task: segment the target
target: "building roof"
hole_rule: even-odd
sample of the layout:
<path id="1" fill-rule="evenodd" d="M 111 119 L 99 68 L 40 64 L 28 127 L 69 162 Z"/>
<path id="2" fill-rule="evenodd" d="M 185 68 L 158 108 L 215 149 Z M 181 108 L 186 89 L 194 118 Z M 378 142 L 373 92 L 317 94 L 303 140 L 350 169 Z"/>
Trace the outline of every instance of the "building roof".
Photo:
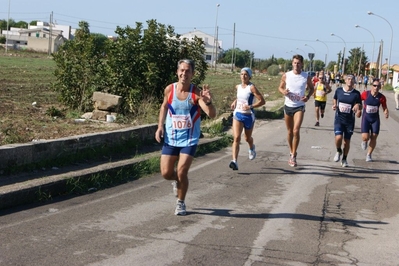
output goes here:
<path id="1" fill-rule="evenodd" d="M 43 32 L 50 33 L 50 29 L 46 28 L 35 28 L 33 29 L 22 29 L 18 31 L 20 34 L 29 33 Z M 51 32 L 52 32 L 52 36 L 55 36 L 62 35 L 62 30 L 58 30 L 52 29 Z"/>

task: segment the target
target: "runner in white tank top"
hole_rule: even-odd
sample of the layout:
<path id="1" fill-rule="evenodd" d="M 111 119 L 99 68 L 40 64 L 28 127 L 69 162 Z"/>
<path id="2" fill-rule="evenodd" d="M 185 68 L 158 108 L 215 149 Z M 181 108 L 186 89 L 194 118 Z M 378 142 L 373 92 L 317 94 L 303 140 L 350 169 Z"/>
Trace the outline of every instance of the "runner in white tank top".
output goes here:
<path id="1" fill-rule="evenodd" d="M 281 81 L 279 87 L 279 91 L 285 96 L 284 117 L 288 133 L 287 135 L 287 139 L 290 151 L 290 157 L 288 164 L 293 167 L 297 166 L 296 158 L 298 145 L 300 140 L 300 130 L 304 115 L 306 102 L 308 101 L 314 90 L 314 86 L 309 75 L 302 71 L 303 65 L 303 57 L 300 55 L 294 55 L 292 61 L 293 70 L 282 75 Z M 309 91 L 306 93 L 306 88 Z"/>
<path id="2" fill-rule="evenodd" d="M 252 134 L 255 118 L 253 110 L 254 107 L 259 107 L 265 104 L 264 98 L 253 83 L 249 82 L 252 76 L 252 70 L 246 67 L 242 69 L 240 75 L 242 84 L 236 85 L 237 95 L 237 99 L 231 104 L 231 108 L 234 110 L 233 115 L 233 135 L 232 156 L 232 160 L 229 165 L 230 168 L 234 170 L 238 170 L 238 166 L 237 162 L 242 131 L 244 128 L 245 139 L 249 146 L 249 159 L 252 160 L 256 157 L 255 146 L 253 142 Z M 254 103 L 255 98 L 258 100 Z"/>

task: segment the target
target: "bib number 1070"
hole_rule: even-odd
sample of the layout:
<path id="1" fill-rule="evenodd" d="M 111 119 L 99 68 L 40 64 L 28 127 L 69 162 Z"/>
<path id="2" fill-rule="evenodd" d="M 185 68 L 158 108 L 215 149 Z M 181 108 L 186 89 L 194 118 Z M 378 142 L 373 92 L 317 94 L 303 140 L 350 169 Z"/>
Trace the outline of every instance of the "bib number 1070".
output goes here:
<path id="1" fill-rule="evenodd" d="M 191 129 L 193 125 L 192 126 L 192 121 L 190 116 L 188 115 L 172 115 L 172 128 L 175 130 L 182 130 Z"/>

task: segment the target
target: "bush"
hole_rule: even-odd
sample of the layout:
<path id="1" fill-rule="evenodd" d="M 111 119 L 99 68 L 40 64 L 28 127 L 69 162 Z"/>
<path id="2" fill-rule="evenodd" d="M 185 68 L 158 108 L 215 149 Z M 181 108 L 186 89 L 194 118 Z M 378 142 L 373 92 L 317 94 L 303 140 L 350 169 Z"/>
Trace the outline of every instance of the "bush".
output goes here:
<path id="1" fill-rule="evenodd" d="M 385 84 L 382 89 L 386 91 L 393 91 L 393 88 L 391 84 Z"/>
<path id="2" fill-rule="evenodd" d="M 53 56 L 56 66 L 55 74 L 56 80 L 52 86 L 60 95 L 60 99 L 62 103 L 72 109 L 85 112 L 90 111 L 93 105 L 92 100 L 92 92 L 99 91 L 121 96 L 123 100 L 119 110 L 122 115 L 130 114 L 138 116 L 141 110 L 137 108 L 143 100 L 152 99 L 156 102 L 162 102 L 165 87 L 176 80 L 176 69 L 178 60 L 185 58 L 193 59 L 196 63 L 196 74 L 193 79 L 193 84 L 199 84 L 204 80 L 207 69 L 207 64 L 203 56 L 205 52 L 205 45 L 203 39 L 196 37 L 190 41 L 186 39 L 180 40 L 172 27 L 157 23 L 155 20 L 150 20 L 146 30 L 141 23 L 136 23 L 136 28 L 126 27 L 127 28 L 116 27 L 117 38 L 113 41 L 90 34 L 89 24 L 83 21 L 79 22 L 80 28 L 76 30 L 75 38 L 66 42 Z"/>
<path id="3" fill-rule="evenodd" d="M 278 75 L 280 70 L 278 65 L 272 65 L 268 67 L 267 70 L 268 75 L 272 76 L 276 76 Z"/>

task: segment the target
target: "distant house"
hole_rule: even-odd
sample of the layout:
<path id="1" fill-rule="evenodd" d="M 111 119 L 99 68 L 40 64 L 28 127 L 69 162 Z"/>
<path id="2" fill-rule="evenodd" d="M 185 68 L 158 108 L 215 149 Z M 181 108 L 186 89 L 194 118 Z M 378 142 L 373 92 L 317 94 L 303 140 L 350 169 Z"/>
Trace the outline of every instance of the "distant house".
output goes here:
<path id="1" fill-rule="evenodd" d="M 24 29 L 19 31 L 20 35 L 27 38 L 27 49 L 42 52 L 48 52 L 50 47 L 50 52 L 56 52 L 60 45 L 64 43 L 66 39 L 62 36 L 62 31 L 58 30 L 49 29 L 43 28 L 37 28 L 35 29 Z"/>
<path id="2" fill-rule="evenodd" d="M 397 64 L 395 64 L 391 66 L 391 68 L 393 71 L 392 87 L 394 87 L 399 86 L 399 65 Z"/>
<path id="3" fill-rule="evenodd" d="M 28 29 L 22 28 L 17 28 L 11 27 L 9 31 L 2 30 L 2 35 L 6 37 L 8 46 L 14 49 L 27 49 L 42 52 L 56 52 L 63 43 L 67 40 L 73 38 L 75 31 L 71 27 L 66 25 L 62 25 L 50 24 L 46 22 L 42 22 L 38 21 L 36 26 L 34 25 L 28 25 Z"/>
<path id="4" fill-rule="evenodd" d="M 223 50 L 222 47 L 222 42 L 221 40 L 217 40 L 217 44 L 215 47 L 215 40 L 214 36 L 212 36 L 203 32 L 198 30 L 194 30 L 187 33 L 181 34 L 181 38 L 187 38 L 188 40 L 192 40 L 195 36 L 202 39 L 204 41 L 205 45 L 205 53 L 204 58 L 208 64 L 215 64 L 215 58 L 217 58 Z"/>

